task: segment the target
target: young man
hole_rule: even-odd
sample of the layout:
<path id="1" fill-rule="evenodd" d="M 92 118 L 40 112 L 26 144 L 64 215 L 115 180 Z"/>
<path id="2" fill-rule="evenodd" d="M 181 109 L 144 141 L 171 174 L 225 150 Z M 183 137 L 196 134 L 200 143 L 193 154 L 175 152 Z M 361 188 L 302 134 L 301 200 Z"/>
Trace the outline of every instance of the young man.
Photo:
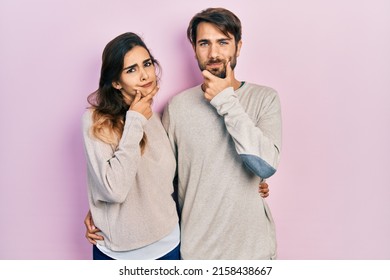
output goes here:
<path id="1" fill-rule="evenodd" d="M 181 214 L 181 258 L 186 259 L 274 259 L 276 255 L 276 244 L 274 223 L 269 209 L 266 203 L 258 194 L 258 182 L 272 176 L 275 172 L 279 161 L 281 145 L 281 115 L 279 98 L 276 92 L 271 88 L 237 80 L 233 74 L 242 45 L 240 20 L 230 11 L 220 8 L 209 8 L 195 15 L 188 26 L 187 35 L 192 45 L 204 79 L 202 84 L 187 90 L 174 97 L 164 111 L 163 124 L 167 132 L 177 159 L 179 207 Z"/>

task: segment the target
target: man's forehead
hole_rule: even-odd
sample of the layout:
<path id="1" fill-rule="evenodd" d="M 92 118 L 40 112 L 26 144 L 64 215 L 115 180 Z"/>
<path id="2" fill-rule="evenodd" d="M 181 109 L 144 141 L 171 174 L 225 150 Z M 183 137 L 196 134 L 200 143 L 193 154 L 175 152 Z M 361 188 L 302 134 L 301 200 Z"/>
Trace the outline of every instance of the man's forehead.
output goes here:
<path id="1" fill-rule="evenodd" d="M 225 34 L 214 24 L 206 22 L 201 22 L 197 27 L 197 41 L 202 40 L 213 40 L 230 39 L 234 39 L 234 37 L 232 34 L 228 33 L 229 37 Z"/>

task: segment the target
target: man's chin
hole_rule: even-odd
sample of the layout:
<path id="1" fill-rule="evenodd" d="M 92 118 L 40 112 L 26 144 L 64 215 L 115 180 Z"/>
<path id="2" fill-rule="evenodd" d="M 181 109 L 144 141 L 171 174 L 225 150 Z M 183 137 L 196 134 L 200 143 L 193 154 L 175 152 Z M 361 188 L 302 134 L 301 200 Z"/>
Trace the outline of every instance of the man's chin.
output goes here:
<path id="1" fill-rule="evenodd" d="M 223 71 L 210 71 L 213 75 L 223 79 L 226 77 L 226 73 Z"/>
<path id="2" fill-rule="evenodd" d="M 225 78 L 226 76 L 226 75 L 225 71 L 219 69 L 215 69 L 216 68 L 212 69 L 206 69 L 215 76 L 222 78 Z"/>

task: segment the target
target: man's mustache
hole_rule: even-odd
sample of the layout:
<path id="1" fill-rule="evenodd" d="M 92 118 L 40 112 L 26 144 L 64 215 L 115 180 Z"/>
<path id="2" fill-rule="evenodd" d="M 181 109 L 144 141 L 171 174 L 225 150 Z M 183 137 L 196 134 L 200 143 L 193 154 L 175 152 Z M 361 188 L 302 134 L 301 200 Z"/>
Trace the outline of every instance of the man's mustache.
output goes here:
<path id="1" fill-rule="evenodd" d="M 225 61 L 226 60 L 216 59 L 211 59 L 209 60 L 208 60 L 206 64 L 208 65 L 211 64 L 218 63 L 222 63 L 226 64 Z"/>

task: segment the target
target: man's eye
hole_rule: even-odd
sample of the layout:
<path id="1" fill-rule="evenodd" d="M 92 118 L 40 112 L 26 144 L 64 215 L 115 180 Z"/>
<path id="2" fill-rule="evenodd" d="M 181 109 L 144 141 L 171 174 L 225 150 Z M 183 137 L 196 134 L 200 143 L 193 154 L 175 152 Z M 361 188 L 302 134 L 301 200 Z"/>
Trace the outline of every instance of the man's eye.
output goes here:
<path id="1" fill-rule="evenodd" d="M 200 45 L 201 47 L 208 46 L 208 43 L 203 42 L 205 43 L 200 43 Z"/>
<path id="2" fill-rule="evenodd" d="M 220 44 L 223 45 L 227 45 L 229 43 L 225 41 L 221 41 Z"/>

